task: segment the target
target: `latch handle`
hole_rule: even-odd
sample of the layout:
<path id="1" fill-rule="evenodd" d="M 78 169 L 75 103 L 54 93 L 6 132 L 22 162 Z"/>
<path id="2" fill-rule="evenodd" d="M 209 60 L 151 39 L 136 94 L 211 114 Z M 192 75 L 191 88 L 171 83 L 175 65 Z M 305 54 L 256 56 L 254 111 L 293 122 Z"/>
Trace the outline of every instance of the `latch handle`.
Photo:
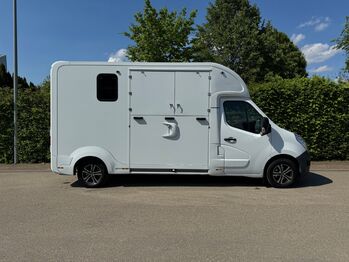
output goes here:
<path id="1" fill-rule="evenodd" d="M 177 136 L 178 131 L 178 127 L 176 123 L 164 122 L 162 123 L 168 127 L 168 131 L 167 134 L 163 135 L 164 138 L 173 138 Z"/>

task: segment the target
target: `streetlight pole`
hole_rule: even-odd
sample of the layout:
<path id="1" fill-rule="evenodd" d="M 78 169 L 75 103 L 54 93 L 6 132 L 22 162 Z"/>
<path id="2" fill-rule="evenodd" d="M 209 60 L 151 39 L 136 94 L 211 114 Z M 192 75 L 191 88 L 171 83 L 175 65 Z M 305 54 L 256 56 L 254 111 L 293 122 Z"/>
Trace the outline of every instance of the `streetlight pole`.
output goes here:
<path id="1" fill-rule="evenodd" d="M 13 34 L 14 40 L 13 44 L 14 52 L 14 66 L 13 87 L 13 98 L 14 106 L 13 110 L 14 114 L 14 123 L 13 149 L 13 153 L 14 155 L 13 160 L 14 164 L 17 164 L 17 97 L 18 91 L 17 93 L 18 83 L 17 77 L 18 73 L 18 69 L 17 52 L 17 5 L 16 0 L 13 0 Z"/>

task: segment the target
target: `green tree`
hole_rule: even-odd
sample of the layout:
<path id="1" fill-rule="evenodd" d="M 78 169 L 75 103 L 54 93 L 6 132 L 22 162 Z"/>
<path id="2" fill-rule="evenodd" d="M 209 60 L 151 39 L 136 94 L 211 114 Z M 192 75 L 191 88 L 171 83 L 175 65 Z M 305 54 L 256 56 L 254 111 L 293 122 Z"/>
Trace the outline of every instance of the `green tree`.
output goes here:
<path id="1" fill-rule="evenodd" d="M 337 48 L 342 49 L 346 52 L 346 58 L 344 71 L 345 73 L 349 73 L 349 16 L 346 17 L 346 22 L 343 30 L 339 38 L 336 40 L 337 44 Z"/>
<path id="2" fill-rule="evenodd" d="M 7 72 L 4 65 L 0 64 L 0 87 L 13 87 L 13 78 L 9 72 Z M 30 81 L 29 85 L 25 77 L 24 78 L 20 77 L 18 77 L 18 86 L 20 89 L 35 88 L 35 85 L 31 82 Z"/>
<path id="3" fill-rule="evenodd" d="M 170 12 L 167 8 L 163 8 L 158 11 L 152 6 L 150 0 L 145 0 L 145 5 L 143 13 L 139 12 L 135 14 L 135 21 L 137 22 L 129 27 L 129 31 L 123 34 L 135 42 L 135 45 L 128 47 L 127 54 L 128 58 L 132 61 L 176 62 L 185 61 L 190 61 L 192 54 L 190 36 L 194 29 L 194 20 L 196 16 L 196 11 L 192 11 L 187 18 L 187 12 L 185 8 L 178 13 L 176 11 Z"/>
<path id="4" fill-rule="evenodd" d="M 259 46 L 260 54 L 263 59 L 263 62 L 261 66 L 260 73 L 257 77 L 257 81 L 262 81 L 266 80 L 271 76 L 279 76 L 288 79 L 296 77 L 303 77 L 307 76 L 306 67 L 306 61 L 302 53 L 294 44 L 285 33 L 280 32 L 272 26 L 270 22 L 267 22 L 265 26 L 262 26 L 259 37 Z"/>
<path id="5" fill-rule="evenodd" d="M 278 31 L 268 21 L 265 26 L 261 18 L 259 8 L 255 5 L 251 5 L 248 0 L 217 0 L 209 5 L 206 17 L 207 21 L 203 26 L 199 26 L 197 37 L 194 41 L 194 61 L 211 61 L 219 63 L 229 67 L 238 73 L 246 82 L 255 82 L 264 81 L 266 77 L 273 76 L 279 76 L 287 78 L 292 78 L 298 76 L 306 76 L 306 63 L 302 54 L 299 50 L 290 40 L 287 35 Z"/>
<path id="6" fill-rule="evenodd" d="M 12 86 L 12 79 L 11 74 L 7 72 L 5 66 L 2 64 L 0 64 L 0 87 L 8 87 Z"/>
<path id="7" fill-rule="evenodd" d="M 229 67 L 234 70 L 247 81 L 255 81 L 261 67 L 263 60 L 258 51 L 258 44 L 259 26 L 261 19 L 259 10 L 256 5 L 252 5 L 246 0 L 216 0 L 215 3 L 210 3 L 208 8 L 206 18 L 208 22 L 203 25 L 198 27 L 197 37 L 194 42 L 195 57 L 194 60 L 199 61 L 210 61 L 219 63 Z"/>

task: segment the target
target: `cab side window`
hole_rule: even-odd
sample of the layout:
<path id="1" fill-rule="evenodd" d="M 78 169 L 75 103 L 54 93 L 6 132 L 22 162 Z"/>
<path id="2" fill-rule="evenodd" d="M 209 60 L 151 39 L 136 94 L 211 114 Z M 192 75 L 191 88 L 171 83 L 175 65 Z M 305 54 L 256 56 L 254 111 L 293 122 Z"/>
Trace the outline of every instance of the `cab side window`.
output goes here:
<path id="1" fill-rule="evenodd" d="M 257 134 L 261 132 L 261 125 L 263 117 L 256 111 L 252 105 L 246 102 L 242 101 L 224 101 L 223 105 L 225 117 L 227 124 L 232 127 L 236 128 Z"/>

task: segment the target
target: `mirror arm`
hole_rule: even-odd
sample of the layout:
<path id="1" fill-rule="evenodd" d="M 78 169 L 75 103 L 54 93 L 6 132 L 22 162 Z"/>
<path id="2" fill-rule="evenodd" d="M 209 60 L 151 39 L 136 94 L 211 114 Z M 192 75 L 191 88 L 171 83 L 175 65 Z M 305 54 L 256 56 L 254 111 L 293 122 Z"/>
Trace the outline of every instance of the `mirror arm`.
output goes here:
<path id="1" fill-rule="evenodd" d="M 261 136 L 271 133 L 271 126 L 269 122 L 269 119 L 266 117 L 264 117 L 262 121 L 262 125 L 261 132 L 260 131 Z"/>

